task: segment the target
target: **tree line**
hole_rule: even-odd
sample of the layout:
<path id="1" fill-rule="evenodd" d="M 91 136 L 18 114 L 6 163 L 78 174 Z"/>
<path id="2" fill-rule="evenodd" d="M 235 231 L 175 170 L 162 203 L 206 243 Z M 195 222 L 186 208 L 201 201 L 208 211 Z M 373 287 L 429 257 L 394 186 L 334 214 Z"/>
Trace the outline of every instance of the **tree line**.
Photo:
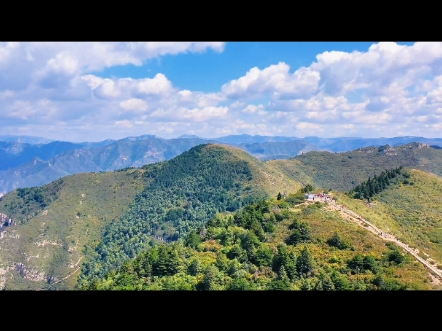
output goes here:
<path id="1" fill-rule="evenodd" d="M 370 200 L 374 195 L 378 194 L 384 190 L 388 187 L 393 183 L 398 183 L 398 179 L 401 175 L 408 178 L 409 174 L 405 172 L 402 166 L 396 168 L 382 171 L 379 175 L 374 175 L 374 178 L 369 177 L 368 180 L 361 183 L 352 189 L 348 194 L 356 199 L 366 200 Z"/>

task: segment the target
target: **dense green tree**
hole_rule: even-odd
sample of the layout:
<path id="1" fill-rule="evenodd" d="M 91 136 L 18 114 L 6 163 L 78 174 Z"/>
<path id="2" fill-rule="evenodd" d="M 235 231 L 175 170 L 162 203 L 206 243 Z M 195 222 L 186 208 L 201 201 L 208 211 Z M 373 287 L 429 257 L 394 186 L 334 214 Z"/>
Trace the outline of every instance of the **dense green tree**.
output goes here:
<path id="1" fill-rule="evenodd" d="M 226 255 L 221 252 L 218 252 L 217 255 L 216 263 L 215 264 L 218 268 L 219 270 L 223 271 L 223 272 L 228 270 L 229 268 L 230 263 L 228 257 L 227 259 Z"/>
<path id="2" fill-rule="evenodd" d="M 158 253 L 157 257 L 154 261 L 153 266 L 153 274 L 159 276 L 173 275 L 177 273 L 181 265 L 181 263 L 176 246 L 159 245 L 157 249 Z"/>
<path id="3" fill-rule="evenodd" d="M 292 245 L 296 245 L 300 243 L 305 243 L 310 241 L 311 239 L 311 232 L 310 228 L 307 223 L 295 220 L 291 225 L 290 228 L 292 230 L 289 236 L 286 241 L 287 244 Z"/>
<path id="4" fill-rule="evenodd" d="M 285 266 L 281 266 L 278 273 L 278 277 L 272 280 L 269 285 L 268 288 L 270 290 L 290 290 L 291 288 L 291 284 L 284 267 Z"/>
<path id="5" fill-rule="evenodd" d="M 371 199 L 375 195 L 381 192 L 389 186 L 391 181 L 390 180 L 402 175 L 404 178 L 406 173 L 401 166 L 397 168 L 383 171 L 378 175 L 375 175 L 373 178 L 369 177 L 367 181 L 361 183 L 353 188 L 349 193 L 353 198 L 360 199 Z"/>
<path id="6" fill-rule="evenodd" d="M 201 243 L 201 238 L 198 233 L 194 230 L 193 230 L 186 236 L 185 241 L 185 245 L 192 248 L 197 249 L 198 247 Z"/>
<path id="7" fill-rule="evenodd" d="M 400 253 L 397 249 L 394 249 L 387 254 L 387 260 L 392 263 L 397 264 L 399 264 L 405 261 L 405 259 L 404 255 Z"/>
<path id="8" fill-rule="evenodd" d="M 243 249 L 242 249 L 240 245 L 236 244 L 234 245 L 233 245 L 227 254 L 227 257 L 230 259 L 238 259 L 238 261 L 242 262 L 246 260 L 247 260 L 247 252 Z"/>
<path id="9" fill-rule="evenodd" d="M 293 281 L 297 276 L 297 259 L 296 255 L 293 251 L 289 250 L 287 246 L 282 244 L 278 246 L 278 253 L 274 256 L 273 265 L 273 271 L 278 272 L 282 266 L 287 273 L 289 278 Z"/>
<path id="10" fill-rule="evenodd" d="M 271 266 L 274 258 L 274 254 L 272 250 L 266 245 L 261 244 L 258 249 L 256 255 L 256 262 L 258 266 Z"/>
<path id="11" fill-rule="evenodd" d="M 222 276 L 217 267 L 213 265 L 212 265 L 207 268 L 204 277 L 199 287 L 200 290 L 220 290 L 224 289 L 223 286 L 223 281 Z"/>
<path id="12" fill-rule="evenodd" d="M 303 291 L 308 291 L 312 290 L 312 285 L 309 278 L 307 278 L 301 277 L 301 282 L 300 289 Z"/>
<path id="13" fill-rule="evenodd" d="M 227 290 L 236 291 L 241 291 L 254 290 L 255 288 L 255 286 L 249 281 L 245 278 L 234 278 L 227 288 Z"/>
<path id="14" fill-rule="evenodd" d="M 310 276 L 314 269 L 314 264 L 313 259 L 310 252 L 307 247 L 304 247 L 302 251 L 301 250 L 301 254 L 298 258 L 296 263 L 297 271 L 299 276 L 307 277 Z"/>
<path id="15" fill-rule="evenodd" d="M 310 184 L 308 184 L 301 190 L 305 193 L 309 193 L 313 191 L 314 189 L 314 187 Z"/>
<path id="16" fill-rule="evenodd" d="M 364 268 L 364 260 L 363 256 L 359 253 L 355 255 L 347 264 L 350 269 L 352 273 L 357 274 L 362 273 L 365 271 Z"/>
<path id="17" fill-rule="evenodd" d="M 333 236 L 327 240 L 328 245 L 343 250 L 351 247 L 350 246 L 348 243 L 341 239 L 337 232 L 335 232 Z"/>
<path id="18" fill-rule="evenodd" d="M 193 259 L 191 263 L 189 264 L 188 271 L 189 274 L 195 276 L 199 273 L 202 272 L 202 267 L 201 263 L 197 258 Z"/>
<path id="19" fill-rule="evenodd" d="M 365 270 L 369 270 L 374 273 L 377 273 L 378 271 L 378 263 L 374 256 L 368 255 L 363 258 L 363 269 Z"/>
<path id="20" fill-rule="evenodd" d="M 334 285 L 336 291 L 337 290 L 342 291 L 351 290 L 351 284 L 349 280 L 344 275 L 340 273 L 335 271 L 336 272 L 332 272 L 331 277 L 330 277 Z"/>
<path id="21" fill-rule="evenodd" d="M 334 284 L 329 275 L 323 272 L 319 275 L 319 279 L 318 279 L 314 288 L 314 290 L 321 291 L 331 291 L 335 290 L 335 288 Z"/>

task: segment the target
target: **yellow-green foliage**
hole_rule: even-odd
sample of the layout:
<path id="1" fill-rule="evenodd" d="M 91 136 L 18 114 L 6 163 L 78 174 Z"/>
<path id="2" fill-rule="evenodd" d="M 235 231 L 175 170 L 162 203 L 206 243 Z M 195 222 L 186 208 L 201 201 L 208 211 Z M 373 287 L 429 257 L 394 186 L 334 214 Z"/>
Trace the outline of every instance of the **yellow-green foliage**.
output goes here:
<path id="1" fill-rule="evenodd" d="M 254 174 L 254 180 L 251 186 L 254 190 L 262 190 L 263 188 L 272 196 L 276 196 L 279 192 L 288 194 L 298 191 L 302 186 L 301 182 L 286 176 L 282 169 L 273 165 L 271 162 L 262 162 L 245 152 L 236 148 L 226 145 L 214 144 L 210 146 L 221 146 L 230 152 L 230 154 L 249 163 L 251 169 Z"/>
<path id="2" fill-rule="evenodd" d="M 209 222 L 205 233 L 200 235 L 203 242 L 194 248 L 189 246 L 190 241 L 179 241 L 173 244 L 162 244 L 151 249 L 99 280 L 83 285 L 82 289 L 115 290 L 245 290 L 325 290 L 329 289 L 360 290 L 393 289 L 426 290 L 439 288 L 429 281 L 428 273 L 422 265 L 409 256 L 404 256 L 395 245 L 387 245 L 381 239 L 321 205 L 317 204 L 295 208 L 280 208 L 284 201 L 275 200 L 247 206 L 236 214 L 220 216 Z M 306 229 L 306 234 L 298 244 L 285 244 L 296 230 L 301 228 Z M 302 274 L 303 257 L 310 255 L 311 270 Z M 333 246 L 330 240 L 334 236 L 346 244 L 339 248 Z M 269 222 L 276 222 L 276 228 L 267 227 Z M 392 256 L 396 256 L 401 262 L 394 262 Z M 262 232 L 265 227 L 270 231 Z"/>
<path id="3" fill-rule="evenodd" d="M 419 170 L 414 169 L 409 171 L 411 177 L 407 179 L 408 184 L 402 183 L 390 186 L 384 191 L 374 197 L 373 203 L 368 207 L 363 201 L 352 199 L 345 195 L 341 194 L 338 195 L 339 202 L 345 204 L 349 208 L 362 215 L 379 227 L 393 234 L 405 243 L 426 253 L 438 262 L 442 264 L 442 243 L 441 239 L 442 227 L 442 179 L 435 175 Z"/>

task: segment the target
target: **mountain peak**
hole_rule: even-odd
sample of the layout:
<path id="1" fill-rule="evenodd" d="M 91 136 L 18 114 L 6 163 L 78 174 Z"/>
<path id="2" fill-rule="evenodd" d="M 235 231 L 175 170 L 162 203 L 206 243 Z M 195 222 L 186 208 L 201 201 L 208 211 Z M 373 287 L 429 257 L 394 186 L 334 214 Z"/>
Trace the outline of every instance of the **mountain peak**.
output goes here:
<path id="1" fill-rule="evenodd" d="M 183 134 L 185 135 L 182 135 L 176 138 L 178 138 L 178 139 L 182 138 L 187 139 L 205 139 L 198 136 L 194 135 Z"/>

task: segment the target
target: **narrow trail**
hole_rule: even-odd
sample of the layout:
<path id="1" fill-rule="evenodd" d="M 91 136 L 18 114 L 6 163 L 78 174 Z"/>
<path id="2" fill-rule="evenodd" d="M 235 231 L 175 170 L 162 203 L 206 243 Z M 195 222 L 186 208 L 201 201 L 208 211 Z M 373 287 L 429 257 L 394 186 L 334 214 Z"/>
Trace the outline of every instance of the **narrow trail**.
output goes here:
<path id="1" fill-rule="evenodd" d="M 380 229 L 370 222 L 363 217 L 341 205 L 337 204 L 334 200 L 326 200 L 319 198 L 320 199 L 315 201 L 309 200 L 302 204 L 309 204 L 314 203 L 317 201 L 327 204 L 330 208 L 330 209 L 335 210 L 341 213 L 341 215 L 345 216 L 363 228 L 379 236 L 382 240 L 396 243 L 420 262 L 436 276 L 442 281 L 442 271 L 439 270 L 429 262 L 418 255 L 419 250 L 412 248 L 398 239 L 394 236 L 385 231 Z"/>
<path id="2" fill-rule="evenodd" d="M 81 256 L 80 258 L 75 265 L 76 266 L 78 267 L 72 272 L 66 276 L 62 278 L 51 284 L 51 287 L 56 284 L 69 278 L 77 272 L 77 271 L 82 267 L 78 265 L 83 258 L 85 256 Z"/>

